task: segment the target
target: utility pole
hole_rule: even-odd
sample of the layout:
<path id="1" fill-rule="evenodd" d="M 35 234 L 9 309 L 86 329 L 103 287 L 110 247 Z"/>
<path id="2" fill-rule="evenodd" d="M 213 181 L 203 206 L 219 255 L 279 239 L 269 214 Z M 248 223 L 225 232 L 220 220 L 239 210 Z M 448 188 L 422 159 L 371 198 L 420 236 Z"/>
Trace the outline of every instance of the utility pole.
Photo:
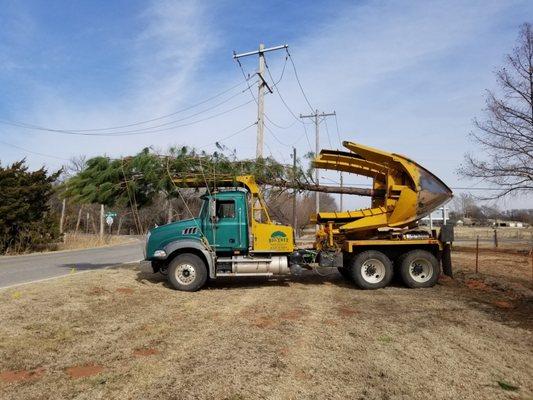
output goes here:
<path id="1" fill-rule="evenodd" d="M 60 225 L 59 230 L 60 230 L 60 234 L 63 234 L 64 232 L 64 225 L 65 215 L 66 203 L 66 199 L 65 197 L 62 201 L 62 205 L 60 221 Z"/>
<path id="2" fill-rule="evenodd" d="M 264 78 L 264 74 L 265 62 L 264 53 L 277 50 L 287 49 L 289 45 L 284 45 L 267 48 L 265 48 L 263 43 L 261 43 L 258 50 L 237 54 L 234 50 L 233 55 L 233 59 L 240 63 L 239 59 L 243 57 L 255 55 L 259 55 L 259 66 L 257 74 L 259 76 L 258 85 L 258 94 L 257 103 L 258 107 L 257 126 L 256 158 L 263 158 L 264 127 L 264 90 L 265 86 L 272 94 L 272 90 Z"/>
<path id="3" fill-rule="evenodd" d="M 295 188 L 293 192 L 292 207 L 292 223 L 295 234 L 296 234 L 297 230 L 296 223 L 297 223 L 296 218 L 296 200 L 297 192 Z M 296 176 L 296 169 L 297 165 L 296 156 L 296 148 L 293 147 L 293 180 L 295 180 Z"/>
<path id="4" fill-rule="evenodd" d="M 101 204 L 100 211 L 100 240 L 103 240 L 104 234 L 104 206 L 105 205 Z"/>
<path id="5" fill-rule="evenodd" d="M 329 116 L 335 116 L 336 114 L 334 110 L 332 113 L 319 113 L 317 109 L 313 114 L 304 115 L 300 114 L 300 118 L 313 118 L 315 126 L 315 157 L 318 156 L 320 150 L 319 135 L 319 117 L 325 118 Z M 319 212 L 319 192 L 315 192 L 315 196 L 316 214 L 320 213 Z M 315 169 L 315 182 L 317 186 L 319 183 L 319 173 L 318 169 Z M 318 231 L 318 223 L 316 226 L 316 231 Z"/>

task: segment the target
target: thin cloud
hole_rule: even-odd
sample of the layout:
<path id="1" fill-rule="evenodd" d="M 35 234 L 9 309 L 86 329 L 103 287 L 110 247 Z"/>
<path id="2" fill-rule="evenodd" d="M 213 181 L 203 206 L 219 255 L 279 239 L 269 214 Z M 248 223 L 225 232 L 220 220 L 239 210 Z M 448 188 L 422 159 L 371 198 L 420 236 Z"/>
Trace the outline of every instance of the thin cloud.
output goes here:
<path id="1" fill-rule="evenodd" d="M 471 120 L 483 106 L 482 91 L 493 84 L 492 70 L 502 61 L 503 54 L 511 49 L 516 35 L 513 29 L 521 23 L 511 11 L 517 8 L 526 8 L 526 1 L 432 2 L 419 1 L 406 3 L 388 2 L 356 3 L 344 2 L 333 4 L 335 9 L 289 44 L 304 87 L 314 106 L 323 111 L 338 111 L 342 139 L 358 141 L 388 150 L 404 153 L 419 161 L 453 186 L 458 180 L 453 173 L 469 143 L 465 137 L 471 128 Z M 231 50 L 239 47 L 239 43 L 228 43 L 220 21 L 224 16 L 217 13 L 234 11 L 204 1 L 152 1 L 137 18 L 143 28 L 128 44 L 131 69 L 127 71 L 128 89 L 126 93 L 114 93 L 106 100 L 93 101 L 83 93 L 73 95 L 58 88 L 30 81 L 35 105 L 17 116 L 22 120 L 59 128 L 89 128 L 118 125 L 155 117 L 178 109 L 232 85 L 242 79 L 238 67 L 231 63 Z M 91 155 L 104 152 L 112 155 L 129 154 L 151 144 L 162 149 L 173 144 L 204 146 L 255 121 L 256 110 L 253 104 L 220 118 L 163 135 L 125 138 L 68 138 L 15 130 L 3 134 L 3 138 L 25 147 L 64 157 L 84 153 Z M 300 122 L 291 126 L 294 120 L 275 93 L 266 97 L 266 109 L 269 117 L 279 125 L 292 127 L 284 130 L 267 123 L 282 143 L 289 144 L 300 138 L 296 145 L 300 155 L 309 150 Z M 309 111 L 288 64 L 279 88 L 290 107 L 296 114 Z M 252 157 L 255 152 L 255 133 L 253 128 L 227 140 L 225 146 L 236 148 L 240 157 Z M 288 160 L 291 149 L 280 143 L 267 131 L 265 153 L 272 154 L 281 161 Z M 284 60 L 283 52 L 267 54 L 267 61 L 275 80 L 280 76 Z M 330 140 L 337 146 L 335 122 L 329 119 Z M 244 62 L 247 72 L 254 72 L 258 60 L 251 58 Z M 249 38 L 256 35 L 253 24 L 249 24 L 247 30 L 238 33 Z M 28 157 L 37 166 L 46 160 L 38 157 Z M 313 127 L 308 126 L 310 142 L 314 144 Z M 321 143 L 328 144 L 323 124 Z M 3 156 L 4 160 L 20 158 L 19 154 Z M 294 21 L 294 32 L 302 25 L 301 21 Z M 238 102 L 252 97 L 246 92 Z"/>

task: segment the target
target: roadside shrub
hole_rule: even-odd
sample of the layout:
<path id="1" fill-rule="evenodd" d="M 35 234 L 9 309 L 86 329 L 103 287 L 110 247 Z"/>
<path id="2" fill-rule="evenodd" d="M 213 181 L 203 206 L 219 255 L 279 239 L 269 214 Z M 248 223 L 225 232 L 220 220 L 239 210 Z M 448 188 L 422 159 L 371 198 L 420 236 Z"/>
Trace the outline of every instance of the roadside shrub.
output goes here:
<path id="1" fill-rule="evenodd" d="M 59 231 L 56 220 L 50 211 L 49 200 L 53 193 L 53 184 L 59 175 L 59 171 L 50 175 L 44 168 L 29 172 L 24 159 L 4 168 L 0 163 L 0 253 L 15 253 L 27 251 L 57 240 L 59 236 Z"/>

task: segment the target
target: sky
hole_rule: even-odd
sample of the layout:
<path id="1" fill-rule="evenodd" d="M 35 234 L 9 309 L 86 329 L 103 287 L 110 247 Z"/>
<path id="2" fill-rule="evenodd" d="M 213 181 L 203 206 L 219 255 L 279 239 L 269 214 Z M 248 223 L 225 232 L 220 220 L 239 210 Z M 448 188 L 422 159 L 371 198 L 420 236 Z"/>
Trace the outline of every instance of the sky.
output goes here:
<path id="1" fill-rule="evenodd" d="M 242 70 L 231 54 L 256 50 L 261 42 L 267 47 L 288 44 L 295 69 L 283 50 L 266 53 L 268 69 L 265 78 L 278 89 L 287 107 L 276 92 L 265 96 L 266 125 L 264 154 L 290 164 L 293 145 L 300 156 L 314 149 L 314 126 L 294 117 L 316 110 L 338 114 L 320 122 L 320 147 L 337 149 L 345 139 L 408 156 L 426 167 L 453 188 L 488 186 L 483 182 L 462 180 L 456 172 L 466 152 L 479 153 L 467 135 L 473 130 L 472 118 L 483 116 L 485 90 L 497 88 L 494 73 L 504 62 L 504 56 L 514 48 L 520 24 L 533 21 L 533 2 L 520 0 L 494 1 L 237 1 L 147 0 L 77 1 L 0 0 L 0 113 L 0 162 L 5 165 L 25 157 L 30 168 L 58 169 L 73 156 L 106 154 L 115 157 L 131 155 L 150 145 L 157 151 L 184 145 L 214 152 L 217 141 L 242 158 L 255 157 L 257 106 L 252 96 L 256 95 L 257 56 L 241 58 Z M 497 204 L 502 208 L 533 208 L 533 197 L 507 197 Z M 345 198 L 346 208 L 367 206 L 368 198 Z M 86 135 L 31 129 L 27 125 L 70 131 L 83 131 Z M 322 182 L 336 184 L 339 174 L 321 172 Z M 344 175 L 346 184 L 369 184 L 365 179 Z M 309 106 L 298 85 L 297 76 L 308 99 Z M 121 126 L 110 131 L 100 129 Z M 112 132 L 114 136 L 97 135 Z"/>

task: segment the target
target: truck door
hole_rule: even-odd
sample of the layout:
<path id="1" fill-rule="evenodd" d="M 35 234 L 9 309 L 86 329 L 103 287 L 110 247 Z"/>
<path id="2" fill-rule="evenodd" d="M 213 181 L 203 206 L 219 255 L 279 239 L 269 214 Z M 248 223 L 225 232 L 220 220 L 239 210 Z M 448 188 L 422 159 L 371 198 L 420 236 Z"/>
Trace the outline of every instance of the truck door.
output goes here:
<path id="1" fill-rule="evenodd" d="M 216 251 L 227 251 L 242 250 L 246 247 L 244 241 L 246 233 L 243 230 L 243 225 L 246 221 L 243 217 L 241 208 L 237 208 L 235 199 L 216 199 L 216 221 L 211 221 L 207 222 L 206 236 L 209 242 L 215 247 Z"/>

